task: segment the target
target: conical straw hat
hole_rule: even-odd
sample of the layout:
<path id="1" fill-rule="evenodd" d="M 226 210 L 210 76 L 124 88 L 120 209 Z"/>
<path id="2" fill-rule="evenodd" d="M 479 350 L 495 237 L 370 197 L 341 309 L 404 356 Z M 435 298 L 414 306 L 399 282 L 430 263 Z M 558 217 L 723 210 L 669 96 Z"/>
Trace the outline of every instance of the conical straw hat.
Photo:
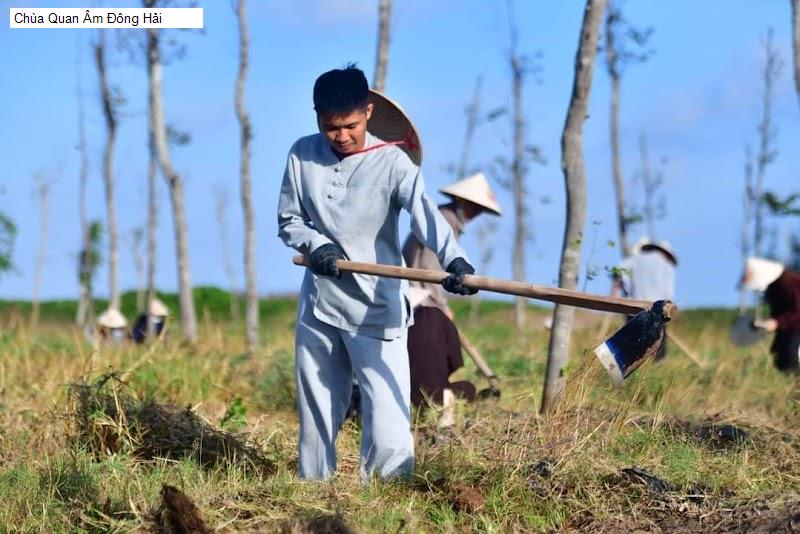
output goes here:
<path id="1" fill-rule="evenodd" d="M 420 167 L 422 159 L 422 146 L 416 128 L 409 118 L 399 105 L 384 95 L 374 90 L 370 90 L 368 99 L 373 105 L 373 110 L 366 129 L 373 135 L 386 142 L 395 143 L 406 152 L 414 164 Z"/>
<path id="2" fill-rule="evenodd" d="M 768 286 L 778 279 L 785 269 L 784 265 L 776 261 L 755 257 L 750 257 L 746 259 L 745 272 L 743 279 L 744 287 L 749 290 L 760 291 L 765 291 Z"/>
<path id="3" fill-rule="evenodd" d="M 114 308 L 107 308 L 97 319 L 98 325 L 103 327 L 113 329 L 124 328 L 128 325 L 126 318 L 122 315 L 120 311 Z"/>
<path id="4" fill-rule="evenodd" d="M 502 214 L 501 208 L 497 202 L 495 197 L 485 176 L 480 172 L 450 184 L 440 190 L 441 193 L 466 200 L 480 206 L 486 210 L 498 215 Z"/>
<path id="5" fill-rule="evenodd" d="M 162 317 L 166 317 L 169 315 L 169 311 L 165 304 L 157 298 L 153 298 L 149 306 L 149 314 L 153 316 Z"/>

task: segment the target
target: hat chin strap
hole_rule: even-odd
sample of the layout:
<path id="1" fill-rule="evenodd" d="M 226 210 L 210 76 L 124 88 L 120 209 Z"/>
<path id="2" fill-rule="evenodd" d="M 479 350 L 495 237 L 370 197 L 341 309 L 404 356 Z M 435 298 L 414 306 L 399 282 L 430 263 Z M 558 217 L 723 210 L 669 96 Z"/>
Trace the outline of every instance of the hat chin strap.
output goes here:
<path id="1" fill-rule="evenodd" d="M 407 131 L 402 140 L 385 142 L 362 149 L 353 153 L 354 154 L 358 154 L 363 153 L 382 148 L 387 146 L 391 146 L 406 145 L 410 151 L 419 149 L 419 145 L 413 141 L 413 131 Z"/>

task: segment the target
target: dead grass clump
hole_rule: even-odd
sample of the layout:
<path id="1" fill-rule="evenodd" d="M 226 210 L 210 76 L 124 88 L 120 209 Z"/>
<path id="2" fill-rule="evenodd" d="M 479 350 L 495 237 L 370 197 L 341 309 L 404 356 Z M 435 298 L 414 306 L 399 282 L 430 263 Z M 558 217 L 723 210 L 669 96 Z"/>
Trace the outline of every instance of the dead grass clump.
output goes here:
<path id="1" fill-rule="evenodd" d="M 75 439 L 78 445 L 84 447 L 97 457 L 121 452 L 128 453 L 139 459 L 150 460 L 157 458 L 195 458 L 202 466 L 211 467 L 228 464 L 243 467 L 247 472 L 264 477 L 272 475 L 277 471 L 274 463 L 262 453 L 258 447 L 233 434 L 217 429 L 202 419 L 188 407 L 182 408 L 173 405 L 159 403 L 151 399 L 137 399 L 131 392 L 129 387 L 112 374 L 102 377 L 93 383 L 74 383 L 69 388 L 72 407 L 71 417 L 76 425 Z"/>

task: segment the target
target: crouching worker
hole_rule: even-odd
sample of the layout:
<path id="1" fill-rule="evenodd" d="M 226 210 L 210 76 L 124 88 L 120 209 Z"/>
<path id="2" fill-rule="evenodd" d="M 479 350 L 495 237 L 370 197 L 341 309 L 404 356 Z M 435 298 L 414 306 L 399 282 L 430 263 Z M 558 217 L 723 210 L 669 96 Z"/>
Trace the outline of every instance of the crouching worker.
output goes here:
<path id="1" fill-rule="evenodd" d="M 754 326 L 769 332 L 775 332 L 775 337 L 770 349 L 774 356 L 775 366 L 782 371 L 800 371 L 800 274 L 787 270 L 782 263 L 760 258 L 752 257 L 747 259 L 742 281 L 744 288 L 764 293 L 764 298 L 770 309 L 770 318 L 755 321 Z"/>
<path id="2" fill-rule="evenodd" d="M 448 291 L 469 295 L 476 291 L 463 286 L 463 276 L 475 272 L 431 199 L 427 196 L 420 168 L 421 148 L 412 123 L 395 103 L 378 93 L 369 91 L 364 73 L 351 64 L 344 69 L 325 72 L 314 83 L 313 97 L 319 133 L 299 139 L 290 150 L 279 197 L 278 214 L 279 237 L 289 246 L 308 255 L 310 264 L 302 282 L 295 335 L 297 395 L 300 424 L 299 447 L 299 475 L 307 479 L 326 479 L 336 470 L 336 437 L 347 410 L 355 374 L 361 393 L 361 452 L 360 469 L 362 480 L 375 475 L 385 478 L 410 475 L 415 465 L 410 413 L 410 378 L 406 336 L 412 318 L 406 281 L 340 272 L 336 262 L 340 259 L 402 266 L 398 224 L 401 208 L 409 213 L 412 230 L 437 256 L 439 262 L 451 275 L 442 282 Z"/>
<path id="3" fill-rule="evenodd" d="M 96 323 L 96 333 L 97 331 L 96 341 L 103 345 L 120 345 L 128 339 L 127 328 L 128 324 L 127 320 L 121 312 L 117 308 L 110 307 L 98 316 Z"/>
<path id="4" fill-rule="evenodd" d="M 160 340 L 166 335 L 166 322 L 169 312 L 163 302 L 156 298 L 153 298 L 148 307 L 149 316 L 152 323 L 152 331 L 154 338 Z M 148 334 L 148 314 L 141 313 L 137 318 L 131 332 L 131 336 L 133 341 L 138 344 L 142 344 L 147 340 Z"/>
<path id="5" fill-rule="evenodd" d="M 453 404 L 456 398 L 462 398 L 470 402 L 474 401 L 476 396 L 476 388 L 470 381 L 450 382 L 449 376 L 463 366 L 462 349 L 457 328 L 440 308 L 432 306 L 422 306 L 418 304 L 430 296 L 430 290 L 414 287 L 411 290 L 411 299 L 414 316 L 414 324 L 408 331 L 408 348 L 411 383 L 411 401 L 414 406 L 425 407 L 429 401 L 444 407 L 438 426 L 445 427 L 453 425 Z"/>

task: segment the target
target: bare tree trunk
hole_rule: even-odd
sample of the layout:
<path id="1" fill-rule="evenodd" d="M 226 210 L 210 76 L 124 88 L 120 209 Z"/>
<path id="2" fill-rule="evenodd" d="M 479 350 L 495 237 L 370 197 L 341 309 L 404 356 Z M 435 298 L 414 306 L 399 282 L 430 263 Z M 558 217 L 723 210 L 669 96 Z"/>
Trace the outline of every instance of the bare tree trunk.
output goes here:
<path id="1" fill-rule="evenodd" d="M 764 90 L 763 88 L 763 112 L 761 122 L 758 127 L 759 137 L 759 152 L 757 157 L 756 176 L 754 190 L 754 221 L 755 225 L 753 247 L 755 256 L 762 256 L 762 243 L 764 235 L 764 182 L 766 169 L 769 164 L 773 162 L 777 154 L 772 146 L 776 135 L 771 115 L 774 84 L 779 74 L 781 66 L 778 53 L 773 44 L 773 32 L 770 27 L 767 35 L 767 39 L 764 46 L 765 58 L 763 73 Z"/>
<path id="2" fill-rule="evenodd" d="M 792 12 L 792 32 L 793 54 L 793 65 L 795 86 L 799 102 L 800 100 L 800 0 L 791 0 Z"/>
<path id="3" fill-rule="evenodd" d="M 239 322 L 239 316 L 237 292 L 237 285 L 235 272 L 230 260 L 231 257 L 227 230 L 226 209 L 228 200 L 226 192 L 221 184 L 215 195 L 215 213 L 220 236 L 221 250 L 221 258 L 224 273 L 228 279 L 229 290 L 230 317 L 234 322 Z"/>
<path id="4" fill-rule="evenodd" d="M 187 231 L 182 180 L 172 166 L 167 145 L 165 124 L 161 99 L 161 67 L 159 34 L 157 29 L 148 28 L 147 50 L 148 54 L 149 94 L 150 110 L 156 156 L 160 168 L 168 185 L 173 216 L 178 273 L 181 326 L 183 337 L 192 342 L 197 339 L 197 327 L 189 264 Z"/>
<path id="5" fill-rule="evenodd" d="M 742 265 L 745 265 L 747 259 L 750 255 L 751 244 L 750 240 L 752 208 L 753 208 L 753 162 L 752 151 L 750 145 L 746 144 L 744 149 L 745 153 L 745 188 L 743 196 L 743 219 L 741 233 L 741 243 Z M 739 310 L 740 314 L 744 314 L 747 307 L 747 303 L 748 291 L 743 286 L 740 290 L 740 295 Z"/>
<path id="6" fill-rule="evenodd" d="M 245 235 L 244 252 L 246 317 L 246 342 L 247 350 L 251 352 L 257 349 L 259 345 L 259 303 L 258 299 L 255 263 L 255 245 L 254 212 L 252 202 L 250 170 L 250 165 L 252 130 L 249 116 L 245 107 L 244 94 L 245 82 L 248 71 L 249 61 L 249 37 L 246 12 L 246 0 L 239 0 L 237 8 L 237 17 L 239 25 L 240 41 L 240 48 L 239 69 L 235 89 L 235 111 L 240 124 L 240 130 L 241 160 L 240 165 L 241 187 L 241 200 L 244 219 Z"/>
<path id="7" fill-rule="evenodd" d="M 482 82 L 480 75 L 476 80 L 475 92 L 471 103 L 466 110 L 467 120 L 465 136 L 460 163 L 458 170 L 458 177 L 461 178 L 465 177 L 468 171 L 468 163 L 472 140 L 478 120 L 478 116 L 480 112 L 480 94 Z"/>
<path id="8" fill-rule="evenodd" d="M 88 151 L 85 130 L 85 115 L 82 82 L 83 77 L 81 55 L 79 50 L 78 55 L 78 86 L 77 91 L 79 120 L 78 124 L 79 130 L 79 137 L 78 148 L 80 156 L 78 200 L 79 204 L 79 215 L 81 238 L 81 251 L 78 268 L 78 274 L 80 291 L 79 300 L 75 322 L 78 327 L 83 327 L 86 323 L 90 316 L 91 296 L 90 283 L 80 275 L 86 267 L 80 263 L 85 261 L 86 256 L 83 252 L 89 250 L 90 245 L 89 227 L 86 210 L 86 193 L 88 177 Z"/>
<path id="9" fill-rule="evenodd" d="M 51 184 L 47 181 L 43 174 L 37 173 L 34 178 L 39 209 L 40 221 L 40 237 L 34 274 L 34 286 L 31 316 L 30 320 L 31 328 L 35 328 L 38 324 L 40 316 L 40 300 L 41 278 L 46 255 L 47 242 L 49 225 L 49 196 Z"/>
<path id="10" fill-rule="evenodd" d="M 376 55 L 376 65 L 372 88 L 380 92 L 385 92 L 386 78 L 388 66 L 390 37 L 391 14 L 392 8 L 392 0 L 380 0 L 379 9 L 378 43 Z"/>
<path id="11" fill-rule="evenodd" d="M 120 300 L 118 280 L 118 247 L 116 213 L 114 199 L 113 154 L 115 145 L 117 126 L 116 112 L 106 74 L 105 49 L 105 33 L 101 30 L 99 42 L 95 47 L 95 57 L 99 78 L 102 103 L 107 132 L 107 139 L 104 153 L 103 166 L 103 176 L 105 187 L 109 252 L 108 260 L 109 272 L 109 306 L 116 309 L 120 308 Z"/>
<path id="12" fill-rule="evenodd" d="M 641 179 L 643 186 L 644 198 L 643 215 L 646 223 L 648 238 L 655 239 L 655 209 L 654 205 L 657 186 L 656 182 L 653 177 L 646 137 L 644 133 L 640 131 L 639 144 L 641 163 Z"/>
<path id="13" fill-rule="evenodd" d="M 576 289 L 580 262 L 581 243 L 585 224 L 586 192 L 586 180 L 583 156 L 582 129 L 587 113 L 594 63 L 597 51 L 601 23 L 606 5 L 606 0 L 587 0 L 575 64 L 575 75 L 571 99 L 561 140 L 562 152 L 561 166 L 565 177 L 567 208 L 566 225 L 559 274 L 559 288 Z M 548 354 L 546 377 L 543 394 L 541 412 L 546 413 L 555 407 L 562 393 L 565 382 L 563 371 L 569 356 L 574 307 L 557 305 L 555 309 Z"/>
<path id="14" fill-rule="evenodd" d="M 148 204 L 147 227 L 147 264 L 146 287 L 146 299 L 145 312 L 147 320 L 147 339 L 152 340 L 155 335 L 155 323 L 150 313 L 150 304 L 155 297 L 155 284 L 156 264 L 158 211 L 156 189 L 157 164 L 155 151 L 154 126 L 151 113 L 149 118 L 148 131 L 149 136 L 148 151 Z"/>
<path id="15" fill-rule="evenodd" d="M 141 252 L 141 248 L 144 232 L 140 226 L 132 230 L 131 237 L 131 250 L 134 261 L 134 265 L 137 273 L 137 295 L 136 300 L 137 310 L 142 311 L 146 310 L 146 285 L 145 262 Z"/>
<path id="16" fill-rule="evenodd" d="M 611 82 L 610 107 L 610 142 L 612 162 L 612 171 L 615 190 L 615 195 L 617 210 L 619 239 L 622 256 L 626 257 L 630 255 L 630 246 L 627 233 L 627 229 L 624 182 L 621 164 L 619 134 L 620 79 L 619 60 L 615 42 L 615 33 L 616 25 L 619 20 L 619 12 L 609 5 L 606 20 L 606 63 Z"/>
<path id="17" fill-rule="evenodd" d="M 526 189 L 524 181 L 524 152 L 525 126 L 522 111 L 521 99 L 524 74 L 522 60 L 517 54 L 518 34 L 514 19 L 511 0 L 508 4 L 511 41 L 510 62 L 512 74 L 513 137 L 512 190 L 514 197 L 515 225 L 514 248 L 512 255 L 512 268 L 514 280 L 525 281 L 525 250 L 527 239 L 526 217 L 527 213 L 526 204 Z M 523 297 L 516 297 L 515 304 L 515 322 L 517 330 L 523 330 L 525 323 L 525 308 L 528 301 Z"/>

